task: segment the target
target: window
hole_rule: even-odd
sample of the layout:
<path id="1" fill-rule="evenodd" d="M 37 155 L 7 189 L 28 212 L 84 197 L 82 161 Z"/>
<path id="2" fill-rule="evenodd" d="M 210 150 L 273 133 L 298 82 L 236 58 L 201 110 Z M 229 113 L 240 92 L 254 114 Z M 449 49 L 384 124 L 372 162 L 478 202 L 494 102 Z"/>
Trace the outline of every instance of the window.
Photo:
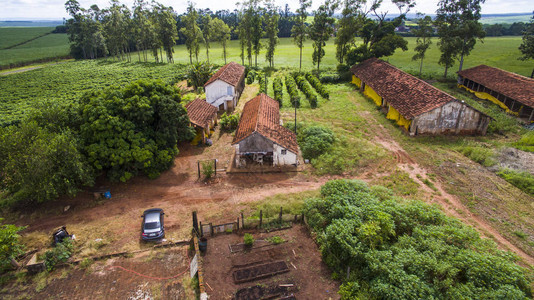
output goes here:
<path id="1" fill-rule="evenodd" d="M 227 89 L 227 95 L 233 95 L 232 87 L 230 86 L 228 86 Z"/>
<path id="2" fill-rule="evenodd" d="M 281 155 L 286 155 L 287 151 L 288 150 L 285 149 L 281 150 Z"/>

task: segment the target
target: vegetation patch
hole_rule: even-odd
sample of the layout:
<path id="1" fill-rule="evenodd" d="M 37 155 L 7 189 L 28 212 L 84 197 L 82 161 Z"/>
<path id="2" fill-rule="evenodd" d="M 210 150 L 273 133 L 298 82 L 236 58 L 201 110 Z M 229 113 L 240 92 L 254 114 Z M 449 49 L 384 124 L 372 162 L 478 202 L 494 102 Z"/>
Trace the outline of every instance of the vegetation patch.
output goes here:
<path id="1" fill-rule="evenodd" d="M 511 184 L 515 186 L 524 192 L 533 196 L 534 196 L 534 176 L 528 172 L 520 172 L 508 169 L 501 169 L 497 174 Z"/>
<path id="2" fill-rule="evenodd" d="M 394 198 L 379 199 L 370 192 L 370 188 L 364 182 L 352 180 L 335 180 L 326 183 L 321 189 L 321 197 L 306 200 L 305 211 L 310 226 L 316 233 L 324 261 L 334 272 L 334 277 L 344 281 L 339 291 L 342 299 L 373 298 L 381 299 L 448 298 L 466 297 L 473 298 L 511 298 L 522 299 L 532 296 L 525 269 L 517 265 L 515 256 L 499 250 L 491 240 L 481 238 L 475 230 L 443 214 L 438 207 L 432 206 L 419 201 L 400 202 Z"/>
<path id="3" fill-rule="evenodd" d="M 417 193 L 419 186 L 414 180 L 410 178 L 409 174 L 398 169 L 391 174 L 380 179 L 380 183 L 384 186 L 392 190 L 395 194 L 405 196 L 410 195 L 414 195 Z"/>
<path id="4" fill-rule="evenodd" d="M 482 147 L 476 146 L 465 146 L 461 148 L 462 154 L 474 161 L 486 167 L 490 167 L 498 163 L 495 159 L 495 154 L 493 150 L 489 148 Z"/>
<path id="5" fill-rule="evenodd" d="M 529 131 L 522 136 L 519 141 L 513 144 L 517 149 L 529 152 L 534 152 L 534 131 Z"/>

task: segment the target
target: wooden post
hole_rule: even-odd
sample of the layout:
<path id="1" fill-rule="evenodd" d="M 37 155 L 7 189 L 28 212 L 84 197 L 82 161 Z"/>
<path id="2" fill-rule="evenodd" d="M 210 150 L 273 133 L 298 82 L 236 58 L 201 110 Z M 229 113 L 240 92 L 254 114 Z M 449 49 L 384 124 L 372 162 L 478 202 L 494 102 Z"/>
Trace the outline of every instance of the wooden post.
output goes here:
<path id="1" fill-rule="evenodd" d="M 236 223 L 237 225 L 236 230 L 239 231 L 239 217 L 237 217 L 237 222 Z"/>
<path id="2" fill-rule="evenodd" d="M 192 215 L 193 223 L 193 227 L 195 231 L 195 234 L 199 235 L 199 229 L 198 225 L 197 212 L 195 211 L 193 211 Z"/>
<path id="3" fill-rule="evenodd" d="M 262 210 L 260 210 L 260 215 L 259 228 L 263 227 L 262 226 Z"/>
<path id="4" fill-rule="evenodd" d="M 202 238 L 203 234 L 203 231 L 202 222 L 199 222 L 200 235 Z"/>
<path id="5" fill-rule="evenodd" d="M 210 232 L 211 236 L 214 236 L 214 232 L 212 224 L 213 223 L 209 223 L 210 228 Z"/>
<path id="6" fill-rule="evenodd" d="M 279 218 L 280 227 L 282 224 L 282 207 L 280 207 Z"/>
<path id="7" fill-rule="evenodd" d="M 217 174 L 217 159 L 214 159 L 214 163 L 215 177 Z"/>
<path id="8" fill-rule="evenodd" d="M 245 228 L 244 221 L 244 217 L 243 212 L 241 212 L 241 216 L 242 228 L 243 230 Z"/>
<path id="9" fill-rule="evenodd" d="M 198 175 L 199 180 L 200 178 L 200 163 L 201 162 L 197 161 Z"/>

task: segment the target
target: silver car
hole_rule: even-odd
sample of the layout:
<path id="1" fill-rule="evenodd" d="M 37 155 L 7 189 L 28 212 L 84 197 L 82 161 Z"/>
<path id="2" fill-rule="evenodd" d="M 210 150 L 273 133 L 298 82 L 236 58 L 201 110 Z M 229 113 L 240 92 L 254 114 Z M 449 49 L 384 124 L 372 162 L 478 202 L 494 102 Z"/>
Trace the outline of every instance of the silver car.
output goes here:
<path id="1" fill-rule="evenodd" d="M 153 208 L 144 211 L 142 216 L 143 220 L 141 226 L 141 236 L 142 240 L 156 240 L 164 238 L 165 234 L 164 229 L 164 214 L 163 209 L 157 208 Z"/>

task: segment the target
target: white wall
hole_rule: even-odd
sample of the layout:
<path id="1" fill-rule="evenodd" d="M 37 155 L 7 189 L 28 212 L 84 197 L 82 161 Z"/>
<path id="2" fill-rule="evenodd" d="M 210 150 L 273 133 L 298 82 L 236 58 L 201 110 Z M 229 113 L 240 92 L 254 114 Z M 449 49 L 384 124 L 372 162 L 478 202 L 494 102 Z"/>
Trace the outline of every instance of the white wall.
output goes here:
<path id="1" fill-rule="evenodd" d="M 274 145 L 273 154 L 273 164 L 276 165 L 292 165 L 297 163 L 297 154 L 296 154 L 285 148 L 275 143 Z M 287 150 L 285 154 L 281 154 L 282 150 Z"/>
<path id="2" fill-rule="evenodd" d="M 224 108 L 227 109 L 227 105 L 224 101 L 233 100 L 235 90 L 233 86 L 221 80 L 216 80 L 205 87 L 206 99 L 207 102 L 217 107 L 224 103 Z M 231 90 L 231 95 L 228 95 L 228 86 Z"/>

